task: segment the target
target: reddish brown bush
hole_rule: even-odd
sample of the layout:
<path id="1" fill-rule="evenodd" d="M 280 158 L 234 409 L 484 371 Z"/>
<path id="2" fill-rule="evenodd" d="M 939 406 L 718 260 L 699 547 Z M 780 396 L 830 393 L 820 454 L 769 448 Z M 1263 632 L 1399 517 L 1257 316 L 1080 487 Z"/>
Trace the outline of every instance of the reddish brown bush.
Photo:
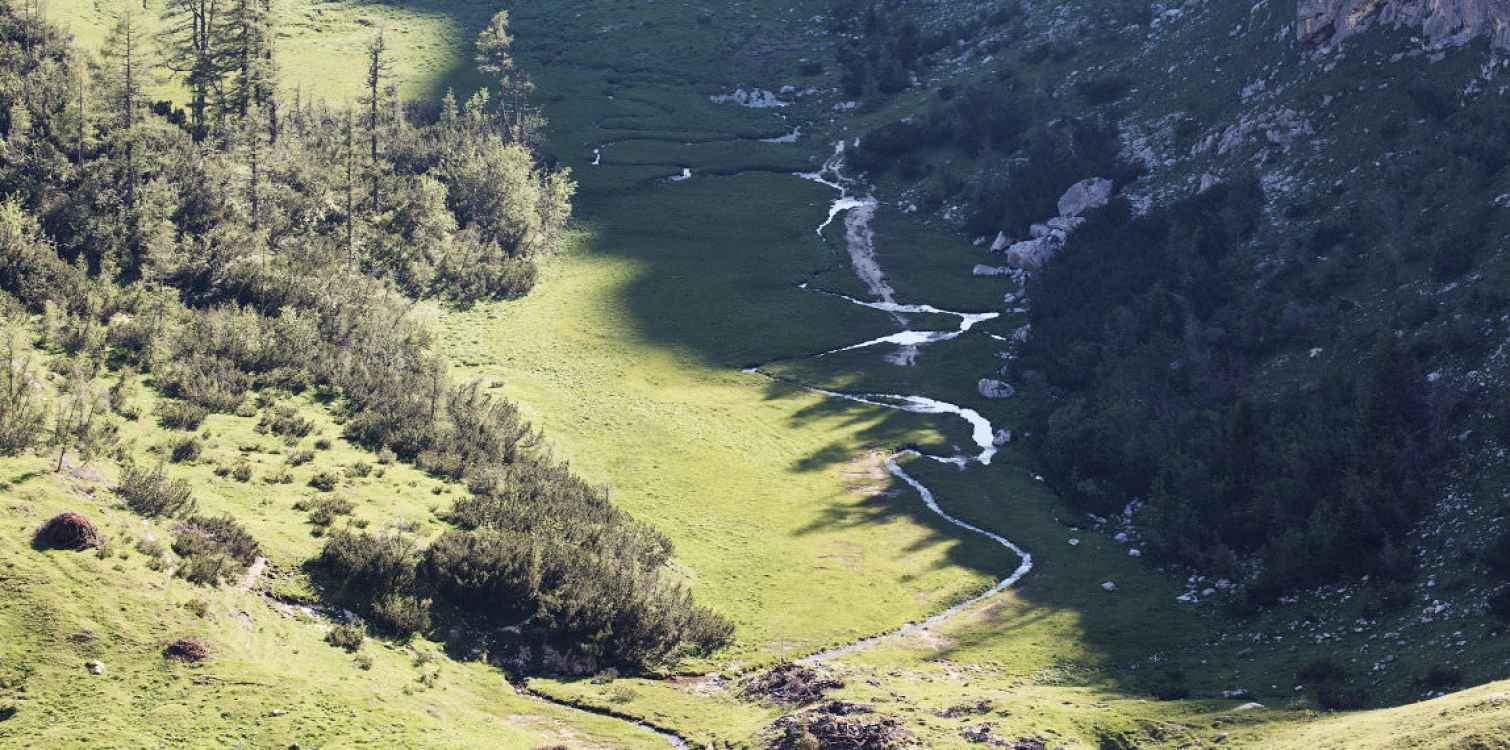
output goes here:
<path id="1" fill-rule="evenodd" d="M 169 643 L 164 652 L 165 657 L 182 661 L 195 662 L 204 660 L 210 656 L 211 650 L 209 645 L 196 636 L 187 636 Z"/>
<path id="2" fill-rule="evenodd" d="M 825 677 L 809 667 L 788 663 L 779 665 L 752 680 L 744 692 L 751 697 L 791 705 L 800 705 L 820 700 L 826 690 L 845 687 L 842 681 Z"/>
<path id="3" fill-rule="evenodd" d="M 66 511 L 49 518 L 34 532 L 34 541 L 38 547 L 52 547 L 78 550 L 103 547 L 104 542 L 95 525 L 84 516 L 76 512 Z"/>

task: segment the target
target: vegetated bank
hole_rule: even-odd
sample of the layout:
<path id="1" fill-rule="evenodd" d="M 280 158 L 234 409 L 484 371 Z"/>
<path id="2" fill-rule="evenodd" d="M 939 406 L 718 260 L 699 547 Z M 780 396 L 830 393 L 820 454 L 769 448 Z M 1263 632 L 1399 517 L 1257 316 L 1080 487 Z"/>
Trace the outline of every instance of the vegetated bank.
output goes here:
<path id="1" fill-rule="evenodd" d="M 1413 535 L 1459 469 L 1492 484 L 1492 447 L 1503 439 L 1503 402 L 1490 387 L 1506 304 L 1503 263 L 1490 247 L 1510 229 L 1493 199 L 1506 185 L 1503 101 L 1482 92 L 1476 44 L 1459 49 L 1379 31 L 1350 37 L 1346 57 L 1313 38 L 1290 42 L 1285 11 L 1264 8 L 1243 16 L 1215 71 L 1196 71 L 1211 36 L 1239 14 L 1217 6 L 1168 11 L 1158 19 L 1142 4 L 1116 4 L 1048 16 L 1018 5 L 962 2 L 924 19 L 899 4 L 836 4 L 832 30 L 852 36 L 834 56 L 844 89 L 862 111 L 905 114 L 862 135 L 853 159 L 900 198 L 1001 250 L 1053 233 L 1057 199 L 1078 179 L 1107 177 L 1123 195 L 1058 235 L 1057 249 L 1028 284 L 1031 332 L 1010 374 L 1032 407 L 1033 441 L 1047 482 L 1078 510 L 1119 520 L 1154 560 L 1238 583 L 1237 614 L 1327 582 L 1371 580 L 1380 598 L 1397 603 L 1428 555 Z M 1468 566 L 1500 572 L 1492 551 L 1509 543 L 1500 529 L 1474 537 Z M 1165 69 L 1202 81 L 1179 85 Z M 1474 590 L 1479 605 L 1495 588 Z"/>
<path id="2" fill-rule="evenodd" d="M 401 634 L 463 625 L 500 659 L 514 646 L 535 646 L 523 667 L 540 666 L 541 643 L 579 657 L 553 666 L 642 668 L 727 641 L 733 627 L 695 602 L 665 567 L 673 551 L 666 538 L 611 505 L 605 489 L 587 484 L 551 455 L 514 405 L 471 383 L 454 383 L 413 310 L 420 299 L 458 305 L 527 293 L 534 280 L 534 259 L 554 246 L 569 216 L 573 184 L 566 172 L 536 162 L 531 146 L 540 121 L 525 99 L 527 76 L 512 63 L 506 13 L 500 13 L 476 44 L 480 68 L 502 86 L 460 103 L 399 101 L 381 28 L 368 45 L 365 95 L 350 109 L 281 98 L 271 45 L 278 36 L 261 2 L 236 3 L 207 25 L 204 4 L 189 0 L 166 5 L 162 53 L 189 94 L 187 111 L 145 96 L 152 45 L 135 10 L 126 9 L 95 61 L 35 13 L 8 3 L 0 8 L 0 131 L 6 139 L 0 186 L 0 303 L 6 322 L 6 397 L 0 400 L 0 449 L 9 455 L 34 449 L 122 464 L 119 498 L 136 513 L 184 518 L 184 573 L 205 584 L 236 576 L 258 549 L 233 516 L 196 517 L 193 494 L 168 461 L 193 458 L 194 431 L 209 413 L 258 414 L 252 398 L 271 404 L 310 392 L 336 414 L 348 439 L 465 489 L 443 516 L 452 527 L 434 539 L 420 539 L 402 522 L 379 531 L 336 526 L 309 567 L 331 601 L 358 608 L 380 627 Z M 153 417 L 185 435 L 156 465 L 116 440 L 116 424 Z M 130 396 L 139 382 L 168 397 L 156 415 L 141 414 Z M 264 418 L 271 433 L 299 433 L 298 413 L 269 407 Z M 66 376 L 48 407 L 38 380 L 43 361 Z M 332 474 L 315 488 L 332 490 L 339 477 Z"/>

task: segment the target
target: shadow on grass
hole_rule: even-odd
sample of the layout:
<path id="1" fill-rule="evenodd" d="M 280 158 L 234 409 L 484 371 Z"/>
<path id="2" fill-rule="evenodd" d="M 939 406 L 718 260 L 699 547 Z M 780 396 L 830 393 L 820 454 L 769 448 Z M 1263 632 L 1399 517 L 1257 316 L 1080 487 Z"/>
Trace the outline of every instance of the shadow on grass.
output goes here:
<path id="1" fill-rule="evenodd" d="M 836 192 L 777 170 L 710 179 L 709 166 L 733 175 L 744 165 L 772 170 L 786 160 L 794 171 L 815 169 L 831 150 L 817 124 L 796 144 L 769 144 L 773 158 L 734 139 L 743 133 L 798 124 L 799 102 L 788 122 L 771 113 L 708 103 L 705 88 L 756 85 L 723 49 L 717 35 L 660 21 L 661 8 L 594 6 L 593 29 L 634 22 L 633 34 L 593 34 L 568 11 L 587 6 L 561 1 L 550 15 L 516 17 L 516 34 L 530 40 L 520 61 L 535 72 L 555 148 L 564 152 L 613 140 L 616 129 L 634 129 L 637 145 L 624 152 L 639 161 L 691 166 L 693 178 L 660 187 L 645 178 L 645 170 L 615 167 L 609 150 L 602 166 L 575 169 L 580 188 L 574 211 L 599 229 L 585 253 L 633 261 L 638 273 L 620 288 L 612 305 L 628 319 L 634 337 L 687 354 L 692 363 L 728 370 L 776 360 L 794 360 L 897 331 L 891 315 L 795 288 L 818 275 L 844 276 L 845 254 L 815 232 Z M 965 470 L 916 459 L 907 468 L 932 489 L 944 509 L 961 520 L 1004 535 L 1034 553 L 1036 566 L 1003 621 L 979 624 L 979 638 L 1012 640 L 1031 637 L 1059 617 L 1075 621 L 1075 650 L 1093 664 L 1130 663 L 1190 638 L 1191 618 L 1173 610 L 1168 586 L 1110 550 L 1065 552 L 1054 499 L 1029 477 L 1026 467 L 1004 461 Z M 918 545 L 947 543 L 946 563 L 1000 579 L 1018 567 L 1017 556 L 983 536 L 951 524 L 928 509 L 912 486 L 888 475 L 877 477 L 864 500 L 829 509 L 800 534 L 905 518 L 932 533 Z M 929 426 L 955 438 L 954 417 L 928 417 L 830 398 L 792 414 L 791 429 L 844 429 L 857 441 L 887 452 L 913 447 L 948 455 L 952 448 L 914 445 Z M 791 472 L 834 472 L 856 456 L 836 440 L 791 463 Z M 765 396 L 773 400 L 793 396 L 795 385 L 770 383 Z M 554 81 L 575 85 L 574 92 L 553 99 L 546 88 Z M 939 656 L 966 658 L 978 645 L 962 645 Z M 1099 588 L 1110 577 L 1124 582 L 1114 595 Z M 706 137 L 722 128 L 732 140 L 709 142 Z M 918 261 L 918 274 L 933 272 L 926 262 Z M 949 291 L 949 282 L 922 287 Z M 694 147 L 684 135 L 702 133 Z M 949 308 L 950 299 L 928 301 Z"/>

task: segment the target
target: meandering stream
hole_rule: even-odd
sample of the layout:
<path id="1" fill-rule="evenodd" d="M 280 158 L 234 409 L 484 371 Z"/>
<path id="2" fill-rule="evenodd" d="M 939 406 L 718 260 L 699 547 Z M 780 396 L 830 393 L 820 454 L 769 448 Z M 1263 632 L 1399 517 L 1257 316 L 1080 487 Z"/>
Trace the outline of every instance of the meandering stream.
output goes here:
<path id="1" fill-rule="evenodd" d="M 841 214 L 845 214 L 845 242 L 855 272 L 878 301 L 865 301 L 800 285 L 802 289 L 833 296 L 857 305 L 891 313 L 904 328 L 896 333 L 821 353 L 820 356 L 886 344 L 899 346 L 899 353 L 886 358 L 892 364 L 911 365 L 920 346 L 954 339 L 970 331 L 976 324 L 999 317 L 999 312 L 968 313 L 946 310 L 925 304 L 898 304 L 875 258 L 874 239 L 868 223 L 878 204 L 873 197 L 857 198 L 849 194 L 848 181 L 842 176 L 844 144 L 842 140 L 820 171 L 797 176 L 831 187 L 838 192 L 817 232 L 821 235 Z M 897 459 L 908 454 L 966 468 L 971 462 L 987 466 L 997 451 L 994 428 L 987 419 L 975 410 L 915 394 L 853 394 L 808 387 L 812 392 L 875 406 L 922 414 L 955 414 L 972 427 L 972 440 L 979 451 L 972 455 L 938 456 L 907 450 L 887 459 L 885 465 L 890 473 L 916 490 L 930 510 L 954 526 L 983 535 L 1018 556 L 1021 563 L 1007 576 L 985 592 L 953 606 L 918 623 L 908 623 L 893 631 L 799 659 L 799 663 L 811 664 L 839 657 L 902 635 L 923 631 L 1012 586 L 1032 569 L 1032 555 L 1008 539 L 950 515 L 941 508 L 931 490 L 901 467 Z M 906 313 L 958 316 L 960 324 L 953 330 L 913 330 L 906 327 Z"/>
<path id="2" fill-rule="evenodd" d="M 816 231 L 821 236 L 842 215 L 845 229 L 844 245 L 855 273 L 875 300 L 867 301 L 801 284 L 800 289 L 834 297 L 855 305 L 890 313 L 901 327 L 899 332 L 811 355 L 817 357 L 883 345 L 897 346 L 897 351 L 884 359 L 894 365 L 912 365 L 921 347 L 954 339 L 971 331 L 977 324 L 1000 317 L 1001 312 L 958 312 L 923 304 L 900 304 L 875 256 L 875 239 L 869 223 L 880 203 L 873 197 L 852 195 L 848 187 L 853 183 L 842 175 L 845 143 L 841 140 L 820 170 L 795 176 L 831 187 L 837 194 Z M 907 634 L 924 631 L 1001 592 L 1017 582 L 1032 569 L 1032 555 L 1005 537 L 969 523 L 943 511 L 931 489 L 902 468 L 898 460 L 905 456 L 929 459 L 967 469 L 970 464 L 989 465 L 997 450 L 994 427 L 988 419 L 975 410 L 916 394 L 846 393 L 805 386 L 807 390 L 834 398 L 919 414 L 953 414 L 970 425 L 975 452 L 950 456 L 931 455 L 910 449 L 888 457 L 884 464 L 891 474 L 917 491 L 927 508 L 952 525 L 987 538 L 1019 558 L 1017 568 L 986 591 L 954 605 L 918 623 L 908 623 L 892 631 L 798 659 L 798 663 L 811 664 L 834 659 Z M 958 323 L 953 330 L 915 330 L 907 326 L 910 313 L 958 317 Z M 655 732 L 679 748 L 688 748 L 687 743 L 675 734 L 634 721 L 640 728 Z M 683 167 L 681 173 L 660 179 L 662 184 L 690 179 L 693 170 Z M 601 166 L 603 143 L 593 150 L 592 166 Z M 531 693 L 551 703 L 567 704 Z M 744 370 L 748 373 L 761 373 L 757 367 Z M 790 142 L 784 137 L 770 142 Z M 991 333 L 993 339 L 1006 340 Z"/>

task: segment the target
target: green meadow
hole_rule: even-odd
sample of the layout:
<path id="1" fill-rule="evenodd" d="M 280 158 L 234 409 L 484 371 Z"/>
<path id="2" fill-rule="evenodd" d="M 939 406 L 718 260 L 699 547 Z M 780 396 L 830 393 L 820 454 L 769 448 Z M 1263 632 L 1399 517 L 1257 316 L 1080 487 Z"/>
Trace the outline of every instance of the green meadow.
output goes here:
<path id="1" fill-rule="evenodd" d="M 837 226 L 818 234 L 835 191 L 793 174 L 816 170 L 839 139 L 866 130 L 868 115 L 834 114 L 834 94 L 799 95 L 791 107 L 763 110 L 708 100 L 740 87 L 833 89 L 832 76 L 801 76 L 799 59 L 832 57 L 805 47 L 804 22 L 824 9 L 814 1 L 773 8 L 736 3 L 710 11 L 690 2 L 523 1 L 510 6 L 518 59 L 538 87 L 533 99 L 549 121 L 541 151 L 575 176 L 574 227 L 563 251 L 542 262 L 540 283 L 527 297 L 459 310 L 425 307 L 456 377 L 477 377 L 518 404 L 580 476 L 611 488 L 613 500 L 675 541 L 677 569 L 698 598 L 736 623 L 735 645 L 655 676 L 530 680 L 530 688 L 554 699 L 653 723 L 700 745 L 747 746 L 784 709 L 741 696 L 740 685 L 754 670 L 899 629 L 985 590 L 1018 566 L 1015 554 L 939 518 L 882 464 L 903 447 L 939 455 L 974 452 L 967 426 L 956 417 L 916 415 L 823 396 L 808 389 L 924 395 L 978 410 L 998 428 L 1017 429 L 1017 404 L 981 398 L 975 384 L 1002 366 L 999 341 L 1024 321 L 1008 313 L 951 342 L 923 347 L 913 367 L 886 364 L 887 346 L 812 356 L 897 331 L 894 317 L 798 286 L 860 295 Z M 368 669 L 323 640 L 328 617 L 256 594 L 266 590 L 295 599 L 312 584 L 298 570 L 322 543 L 304 508 L 315 471 L 338 471 L 355 520 L 376 529 L 400 520 L 433 533 L 451 486 L 347 444 L 323 403 L 292 400 L 317 431 L 296 445 L 254 431 L 256 417 L 212 415 L 201 430 L 204 454 L 174 472 L 193 481 L 202 511 L 234 513 L 260 541 L 272 567 L 252 589 L 196 587 L 169 576 L 147 540 L 171 538 L 168 525 L 135 518 L 105 488 L 111 476 L 52 474 L 47 456 L 1 459 L 0 680 L 25 687 L 0 737 L 7 746 L 314 747 L 664 747 L 667 741 L 631 724 L 518 695 L 500 671 L 427 642 L 367 641 Z M 898 637 L 821 665 L 847 683 L 832 695 L 902 718 L 924 747 L 967 746 L 962 730 L 990 721 L 999 737 L 1037 736 L 1068 747 L 1188 747 L 1223 741 L 1235 747 L 1503 746 L 1503 695 L 1493 685 L 1381 712 L 1328 715 L 1292 692 L 1293 657 L 1266 652 L 1248 661 L 1217 639 L 1220 620 L 1174 600 L 1183 589 L 1065 508 L 1035 479 L 1029 456 L 1010 444 L 987 466 L 956 467 L 916 457 L 902 463 L 955 517 L 1006 536 L 1032 554 L 1034 568 L 1017 586 L 925 632 Z M 468 68 L 470 39 L 495 8 L 463 2 L 285 2 L 279 5 L 283 86 L 337 102 L 357 94 L 362 46 L 381 27 L 393 44 L 396 72 L 409 96 L 466 95 L 480 80 Z M 1001 310 L 1011 282 L 969 275 L 984 253 L 887 205 L 877 215 L 878 257 L 901 300 L 961 311 Z M 32 550 L 29 534 L 45 517 L 71 507 L 90 514 L 113 541 L 98 554 Z M 88 46 L 103 38 L 117 3 L 52 0 L 47 10 Z M 162 644 L 185 633 L 216 643 L 217 656 L 199 667 L 163 662 Z M 147 460 L 170 435 L 148 416 L 123 428 L 130 451 Z M 1151 701 L 1149 687 L 1175 679 L 1190 689 L 1191 701 Z M 1268 708 L 1242 711 L 1221 690 L 1249 687 Z M 955 317 L 918 315 L 917 328 L 953 329 Z M 801 124 L 797 143 L 762 143 Z M 216 470 L 249 464 L 247 482 Z M 294 467 L 287 457 L 307 447 L 314 459 Z M 83 669 L 95 657 L 107 663 L 103 676 Z"/>

